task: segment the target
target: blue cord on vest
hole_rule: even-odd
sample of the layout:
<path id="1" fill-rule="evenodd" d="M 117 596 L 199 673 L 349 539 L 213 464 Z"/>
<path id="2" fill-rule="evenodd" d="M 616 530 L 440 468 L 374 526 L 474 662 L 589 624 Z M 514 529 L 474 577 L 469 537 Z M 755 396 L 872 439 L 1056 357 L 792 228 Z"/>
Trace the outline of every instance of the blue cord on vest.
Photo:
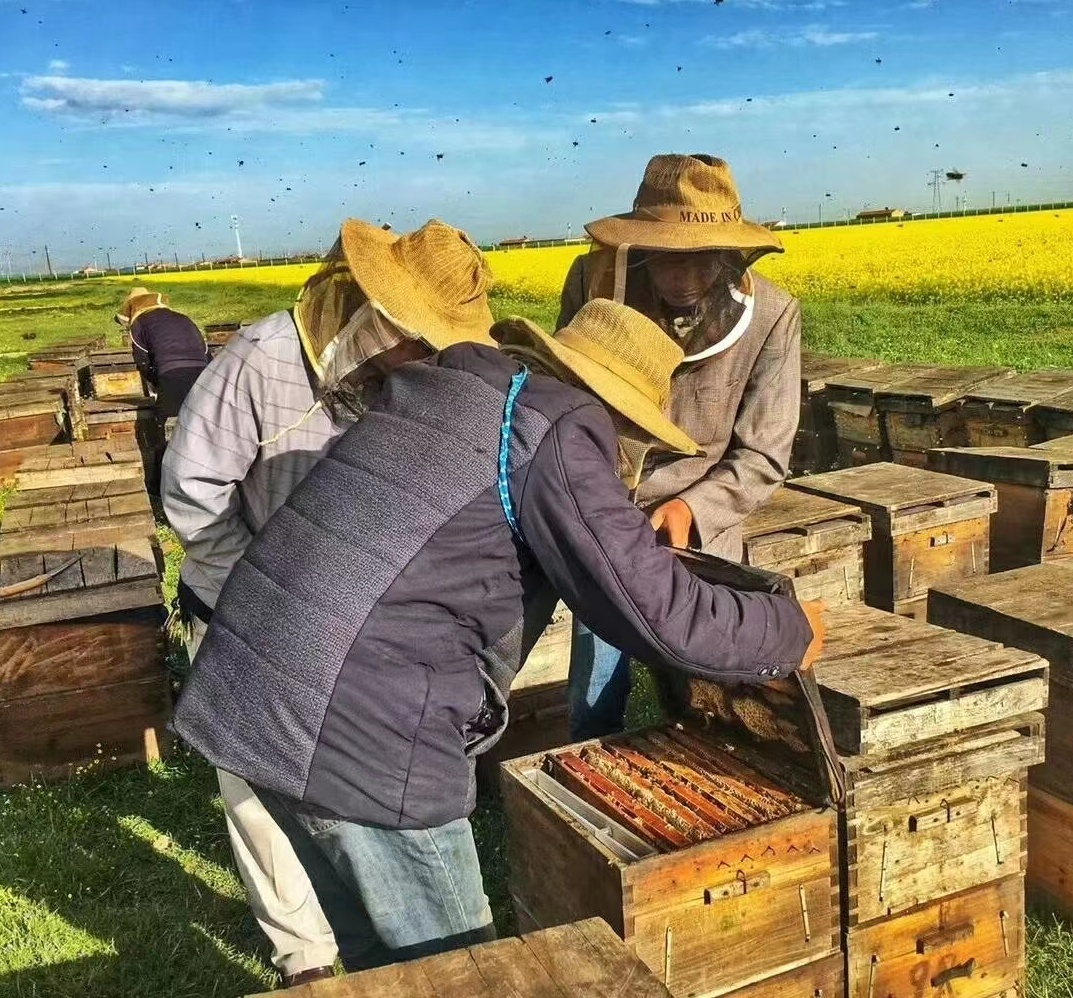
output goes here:
<path id="1" fill-rule="evenodd" d="M 510 441 L 514 411 L 517 398 L 529 375 L 528 367 L 523 366 L 522 370 L 512 377 L 504 407 L 503 421 L 501 425 L 498 467 L 498 492 L 504 514 L 513 534 L 524 543 L 524 538 L 516 519 L 509 489 L 509 461 Z"/>

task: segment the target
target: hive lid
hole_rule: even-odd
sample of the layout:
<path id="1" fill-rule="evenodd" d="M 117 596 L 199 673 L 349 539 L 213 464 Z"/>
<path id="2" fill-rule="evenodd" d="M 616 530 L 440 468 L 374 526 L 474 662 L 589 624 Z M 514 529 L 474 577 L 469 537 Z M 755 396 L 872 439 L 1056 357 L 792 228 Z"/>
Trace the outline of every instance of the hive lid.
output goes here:
<path id="1" fill-rule="evenodd" d="M 927 742 L 985 725 L 1001 723 L 1044 708 L 1047 701 L 1047 662 L 1037 655 L 862 605 L 845 605 L 826 611 L 827 639 L 815 671 L 837 748 L 848 755 L 885 755 L 914 743 Z"/>
<path id="2" fill-rule="evenodd" d="M 724 732 L 733 740 L 745 739 L 761 752 L 779 751 L 815 775 L 815 791 L 826 804 L 840 804 L 845 798 L 845 779 L 813 672 L 796 670 L 790 679 L 758 684 L 724 684 L 698 678 L 677 671 L 661 670 L 654 674 L 670 717 L 697 719 Z M 725 585 L 743 592 L 762 592 L 793 597 L 793 581 L 786 576 L 699 553 L 675 551 L 687 568 L 696 576 L 711 584 Z"/>
<path id="3" fill-rule="evenodd" d="M 747 517 L 742 525 L 743 537 L 748 540 L 778 532 L 797 530 L 807 533 L 810 527 L 842 518 L 861 519 L 862 515 L 859 507 L 820 496 L 780 486 L 766 502 Z"/>
<path id="4" fill-rule="evenodd" d="M 894 385 L 930 370 L 930 365 L 900 363 L 898 364 L 881 364 L 873 368 L 853 370 L 842 375 L 834 375 L 827 378 L 827 387 L 840 395 L 862 395 L 870 398 L 876 391 Z"/>
<path id="5" fill-rule="evenodd" d="M 985 481 L 1022 484 L 1040 488 L 1073 488 L 1073 452 L 1066 454 L 1056 449 L 1048 450 L 1013 447 L 985 447 L 981 448 L 942 448 L 928 451 L 928 463 L 943 472 Z"/>
<path id="6" fill-rule="evenodd" d="M 1015 373 L 1012 369 L 995 367 L 972 367 L 937 366 L 928 368 L 895 383 L 877 388 L 875 394 L 877 407 L 890 411 L 927 412 L 948 406 L 962 398 L 967 392 L 988 381 L 1011 376 Z"/>
<path id="7" fill-rule="evenodd" d="M 985 382 L 977 386 L 965 395 L 967 403 L 1028 406 L 1047 401 L 1073 388 L 1073 370 L 1048 370 L 1022 373 Z"/>
<path id="8" fill-rule="evenodd" d="M 846 375 L 851 372 L 868 370 L 882 366 L 878 360 L 861 358 L 835 357 L 803 350 L 801 357 L 801 379 L 803 393 L 806 395 L 821 391 L 825 388 L 829 379 Z"/>
<path id="9" fill-rule="evenodd" d="M 928 504 L 958 499 L 979 494 L 985 496 L 993 495 L 993 487 L 981 482 L 928 470 L 889 463 L 877 463 L 796 479 L 788 483 L 789 487 L 858 505 L 870 512 L 894 512 Z"/>

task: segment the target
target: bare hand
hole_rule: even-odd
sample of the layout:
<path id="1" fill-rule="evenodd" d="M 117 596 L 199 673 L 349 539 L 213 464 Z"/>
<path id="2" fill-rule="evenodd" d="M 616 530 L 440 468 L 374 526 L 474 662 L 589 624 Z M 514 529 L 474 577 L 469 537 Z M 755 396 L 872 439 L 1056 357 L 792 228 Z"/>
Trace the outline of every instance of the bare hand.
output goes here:
<path id="1" fill-rule="evenodd" d="M 813 637 L 803 657 L 800 668 L 804 670 L 810 669 L 821 654 L 826 634 L 826 628 L 823 615 L 826 609 L 825 603 L 821 601 L 808 601 L 800 604 L 801 608 L 805 614 L 812 632 Z"/>
<path id="2" fill-rule="evenodd" d="M 688 504 L 679 497 L 668 501 L 658 507 L 650 517 L 651 525 L 671 547 L 682 549 L 688 548 L 693 524 L 693 514 Z"/>

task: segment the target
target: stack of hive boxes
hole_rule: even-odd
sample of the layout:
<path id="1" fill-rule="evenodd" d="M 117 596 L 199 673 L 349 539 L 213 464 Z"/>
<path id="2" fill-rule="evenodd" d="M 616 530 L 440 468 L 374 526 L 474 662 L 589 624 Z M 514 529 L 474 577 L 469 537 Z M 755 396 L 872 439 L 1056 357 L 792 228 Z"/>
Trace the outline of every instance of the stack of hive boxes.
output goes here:
<path id="1" fill-rule="evenodd" d="M 871 539 L 864 544 L 864 591 L 867 605 L 922 619 L 926 616 L 927 591 L 932 585 L 988 574 L 990 519 L 996 507 L 996 487 L 987 483 L 889 463 L 880 463 L 791 480 L 790 488 L 862 509 L 871 516 Z"/>
<path id="2" fill-rule="evenodd" d="M 95 350 L 90 352 L 86 377 L 88 389 L 87 393 L 98 399 L 113 398 L 137 398 L 146 396 L 145 386 L 140 372 L 136 366 L 130 348 L 121 350 Z"/>
<path id="3" fill-rule="evenodd" d="M 1073 371 L 1052 370 L 1023 373 L 985 383 L 967 392 L 962 407 L 967 445 L 973 447 L 1015 446 L 1026 447 L 1041 442 L 1047 435 L 1039 418 L 1040 408 L 1064 393 L 1073 390 Z"/>
<path id="4" fill-rule="evenodd" d="M 837 468 L 839 459 L 836 429 L 833 414 L 828 405 L 827 383 L 829 379 L 855 371 L 864 371 L 880 366 L 879 362 L 860 358 L 841 358 L 803 351 L 801 357 L 801 405 L 799 423 L 793 446 L 791 469 L 793 474 L 816 473 Z"/>
<path id="5" fill-rule="evenodd" d="M 34 777 L 58 777 L 94 762 L 105 766 L 158 757 L 170 706 L 170 691 L 163 663 L 163 608 L 160 584 L 161 560 L 138 452 L 109 452 L 94 441 L 51 447 L 23 457 L 0 527 L 0 756 L 0 785 L 7 786 Z"/>
<path id="6" fill-rule="evenodd" d="M 1046 762 L 1030 772 L 1028 837 L 1029 841 L 1028 874 L 1030 889 L 1068 915 L 1073 915 L 1073 566 L 1068 561 L 1030 566 L 990 576 L 969 586 L 942 587 L 931 592 L 928 618 L 944 626 L 989 639 L 996 639 L 1045 657 L 1050 662 L 1050 708 L 1048 716 Z"/>
<path id="7" fill-rule="evenodd" d="M 1047 704 L 1047 663 L 1036 655 L 861 605 L 848 605 L 829 611 L 827 644 L 815 670 L 848 785 L 840 821 L 846 987 L 849 998 L 885 998 L 889 996 L 983 998 L 1019 994 L 1024 972 L 1024 891 L 1027 768 L 1043 759 L 1042 710 Z"/>

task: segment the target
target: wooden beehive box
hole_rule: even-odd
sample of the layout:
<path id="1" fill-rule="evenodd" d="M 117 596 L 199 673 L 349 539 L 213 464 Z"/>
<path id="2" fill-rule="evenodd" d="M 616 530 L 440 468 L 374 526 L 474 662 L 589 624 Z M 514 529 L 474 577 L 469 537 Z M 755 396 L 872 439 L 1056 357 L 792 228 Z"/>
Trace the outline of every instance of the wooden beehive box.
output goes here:
<path id="1" fill-rule="evenodd" d="M 1018 998 L 1023 994 L 1025 957 L 1024 879 L 1016 875 L 940 901 L 886 923 L 879 923 L 851 932 L 847 939 L 847 996 L 853 998 Z"/>
<path id="2" fill-rule="evenodd" d="M 803 600 L 823 599 L 830 605 L 863 599 L 863 547 L 871 536 L 871 520 L 858 507 L 781 486 L 764 505 L 749 516 L 743 523 L 744 563 L 792 577 L 797 598 Z"/>
<path id="3" fill-rule="evenodd" d="M 223 322 L 205 325 L 204 331 L 207 349 L 210 359 L 215 357 L 231 338 L 243 325 L 247 325 L 247 322 Z"/>
<path id="4" fill-rule="evenodd" d="M 63 398 L 40 389 L 30 392 L 0 396 L 0 480 L 9 477 L 18 467 L 26 449 L 62 441 L 66 435 L 66 416 Z"/>
<path id="5" fill-rule="evenodd" d="M 82 439 L 85 435 L 81 409 L 81 396 L 76 373 L 72 367 L 66 371 L 48 372 L 25 371 L 0 384 L 0 396 L 8 397 L 34 391 L 43 391 L 60 397 L 64 403 L 67 429 L 71 439 Z"/>
<path id="6" fill-rule="evenodd" d="M 876 393 L 880 390 L 896 384 L 928 370 L 927 365 L 903 364 L 881 364 L 870 369 L 853 371 L 827 378 L 827 400 L 835 424 L 840 466 L 851 467 L 890 460 L 890 452 L 879 410 L 876 406 Z"/>
<path id="7" fill-rule="evenodd" d="M 894 462 L 922 467 L 926 462 L 926 451 L 935 447 L 964 445 L 968 442 L 960 401 L 967 393 L 980 384 L 1013 375 L 1012 369 L 989 367 L 944 367 L 936 366 L 877 389 L 875 393 L 875 404 L 881 415 L 885 436 Z"/>
<path id="8" fill-rule="evenodd" d="M 89 356 L 88 379 L 92 396 L 97 399 L 138 397 L 146 395 L 144 382 L 130 351 L 91 351 Z"/>
<path id="9" fill-rule="evenodd" d="M 1047 763 L 1031 772 L 1032 783 L 1067 800 L 1073 800 L 1073 566 L 1057 563 L 1030 566 L 990 576 L 967 585 L 940 587 L 929 596 L 929 619 L 940 625 L 990 640 L 999 640 L 1045 658 L 1050 664 L 1050 710 L 1047 737 Z"/>
<path id="10" fill-rule="evenodd" d="M 170 691 L 163 664 L 162 607 L 156 550 L 150 540 L 142 539 L 104 547 L 87 547 L 69 551 L 0 556 L 0 586 L 15 592 L 0 602 L 0 785 L 7 786 L 35 777 L 63 777 L 88 764 L 113 765 L 158 757 L 170 708 Z M 19 593 L 20 584 L 43 580 L 44 584 Z"/>
<path id="11" fill-rule="evenodd" d="M 1073 389 L 1071 389 L 1039 403 L 1035 408 L 1034 417 L 1043 435 L 1044 439 L 1049 440 L 1058 437 L 1073 435 Z"/>
<path id="12" fill-rule="evenodd" d="M 882 463 L 793 480 L 790 487 L 860 507 L 872 517 L 872 537 L 864 547 L 865 600 L 869 605 L 922 618 L 926 615 L 926 597 L 930 586 L 988 573 L 989 523 L 997 504 L 994 485 L 915 468 Z"/>
<path id="13" fill-rule="evenodd" d="M 56 342 L 30 354 L 28 359 L 31 370 L 38 371 L 61 371 L 72 368 L 80 372 L 88 366 L 90 351 L 104 347 L 106 338 L 101 335 L 70 338 Z"/>
<path id="14" fill-rule="evenodd" d="M 992 571 L 999 572 L 1045 561 L 1060 560 L 1073 557 L 1073 453 L 1065 454 L 1058 450 L 1015 447 L 937 449 L 929 454 L 929 464 L 938 471 L 989 482 L 996 486 L 998 506 L 990 524 L 990 562 Z"/>
<path id="15" fill-rule="evenodd" d="M 851 372 L 867 370 L 879 366 L 878 362 L 861 358 L 832 357 L 803 350 L 801 357 L 801 412 L 791 460 L 791 467 L 794 474 L 823 472 L 838 466 L 837 436 L 833 414 L 828 406 L 827 382 L 829 378 L 845 375 Z"/>
<path id="16" fill-rule="evenodd" d="M 595 915 L 604 918 L 677 996 L 720 995 L 805 966 L 838 950 L 839 935 L 836 812 L 816 806 L 764 774 L 761 757 L 740 745 L 728 753 L 705 729 L 670 726 L 587 743 L 504 762 L 501 784 L 510 830 L 511 891 L 522 928 L 548 926 Z M 626 796 L 642 822 L 647 814 L 663 839 L 645 839 L 623 819 L 610 818 L 583 783 L 563 784 L 568 767 L 598 765 L 595 754 L 640 760 L 627 778 L 629 786 L 648 785 L 650 795 Z M 661 820 L 685 799 L 714 825 L 725 819 L 731 828 L 701 842 L 688 839 L 680 825 Z M 678 794 L 667 809 L 665 793 Z M 676 791 L 667 788 L 679 776 Z"/>
<path id="17" fill-rule="evenodd" d="M 136 449 L 141 452 L 143 465 L 147 471 L 154 468 L 156 456 L 164 446 L 163 429 L 156 417 L 155 404 L 150 398 L 138 399 L 120 399 L 86 400 L 83 405 L 89 440 L 107 439 L 118 449 L 127 450 Z"/>
<path id="18" fill-rule="evenodd" d="M 489 998 L 669 998 L 669 992 L 612 931 L 605 922 L 594 918 L 516 937 L 507 938 L 284 990 L 271 992 L 272 998 L 291 994 L 293 998 Z M 266 994 L 250 998 L 269 998 Z"/>
<path id="19" fill-rule="evenodd" d="M 728 998 L 841 998 L 845 994 L 844 971 L 844 955 L 839 952 L 812 962 L 799 968 L 729 993 Z"/>
<path id="20" fill-rule="evenodd" d="M 1004 723 L 1044 709 L 1047 703 L 1047 662 L 1036 654 L 863 605 L 848 604 L 827 611 L 828 636 L 816 670 L 829 722 L 840 753 L 847 756 L 880 757 L 939 739 L 952 737 L 979 727 Z"/>
<path id="21" fill-rule="evenodd" d="M 972 447 L 1011 446 L 1027 447 L 1044 440 L 1044 431 L 1035 418 L 1038 406 L 1073 388 L 1073 370 L 1046 370 L 1018 374 L 983 383 L 966 394 L 962 406 L 967 445 Z"/>

